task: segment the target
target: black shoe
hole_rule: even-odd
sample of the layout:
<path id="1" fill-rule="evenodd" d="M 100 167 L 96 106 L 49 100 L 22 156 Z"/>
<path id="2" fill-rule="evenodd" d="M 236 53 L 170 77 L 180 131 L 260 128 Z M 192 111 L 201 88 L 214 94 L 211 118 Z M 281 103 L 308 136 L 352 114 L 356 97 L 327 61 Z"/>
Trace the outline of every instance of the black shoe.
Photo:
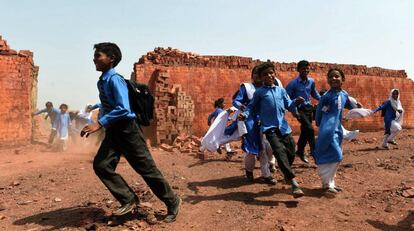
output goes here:
<path id="1" fill-rule="evenodd" d="M 123 205 L 112 213 L 113 216 L 122 216 L 131 212 L 135 209 L 138 202 L 137 198 L 136 200 L 135 198 L 133 201 Z"/>
<path id="2" fill-rule="evenodd" d="M 254 180 L 253 172 L 251 172 L 246 170 L 245 172 L 247 180 L 250 182 L 253 182 Z"/>
<path id="3" fill-rule="evenodd" d="M 180 206 L 182 202 L 181 198 L 178 196 L 176 196 L 175 202 L 170 206 L 168 208 L 167 216 L 165 217 L 164 222 L 169 223 L 170 223 L 175 221 L 177 216 L 179 212 Z"/>
<path id="4" fill-rule="evenodd" d="M 294 198 L 298 198 L 304 196 L 304 193 L 299 186 L 295 185 L 292 185 L 292 193 Z"/>
<path id="5" fill-rule="evenodd" d="M 305 155 L 301 156 L 300 155 L 300 159 L 305 163 L 309 164 L 309 161 Z"/>
<path id="6" fill-rule="evenodd" d="M 267 177 L 262 177 L 263 182 L 270 185 L 275 185 L 277 184 L 277 180 L 275 179 L 271 176 Z"/>

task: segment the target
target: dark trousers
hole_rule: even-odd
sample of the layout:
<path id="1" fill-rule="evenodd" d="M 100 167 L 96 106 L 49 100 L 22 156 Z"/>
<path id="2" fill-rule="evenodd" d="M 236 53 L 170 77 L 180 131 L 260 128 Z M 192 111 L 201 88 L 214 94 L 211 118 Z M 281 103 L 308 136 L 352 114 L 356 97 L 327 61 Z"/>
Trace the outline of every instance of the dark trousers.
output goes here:
<path id="1" fill-rule="evenodd" d="M 314 129 L 312 125 L 313 113 L 313 106 L 309 105 L 302 109 L 299 109 L 299 115 L 298 120 L 301 124 L 300 128 L 301 132 L 298 140 L 297 147 L 297 154 L 300 156 L 304 156 L 306 143 L 309 143 L 311 154 L 313 157 L 313 154 L 315 146 L 315 133 Z"/>
<path id="2" fill-rule="evenodd" d="M 294 161 L 295 157 L 295 142 L 291 134 L 282 135 L 278 129 L 271 129 L 265 132 L 266 137 L 272 149 L 274 155 L 277 161 L 279 167 L 283 174 L 285 179 L 288 180 L 295 178 L 295 175 L 291 167 Z"/>
<path id="3" fill-rule="evenodd" d="M 174 202 L 175 196 L 170 186 L 157 167 L 146 145 L 142 132 L 134 120 L 119 121 L 106 130 L 106 134 L 96 155 L 93 163 L 93 167 L 96 174 L 113 195 L 121 204 L 125 204 L 131 202 L 136 199 L 136 195 L 121 176 L 115 172 L 118 163 L 122 154 L 135 171 L 142 176 L 144 180 L 156 196 L 168 206 Z"/>

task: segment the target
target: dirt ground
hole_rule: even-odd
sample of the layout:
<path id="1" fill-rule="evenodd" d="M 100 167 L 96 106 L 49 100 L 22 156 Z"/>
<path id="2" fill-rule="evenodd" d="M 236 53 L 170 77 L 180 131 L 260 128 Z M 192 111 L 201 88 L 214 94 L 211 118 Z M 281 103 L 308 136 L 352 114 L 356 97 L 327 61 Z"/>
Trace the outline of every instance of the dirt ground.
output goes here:
<path id="1" fill-rule="evenodd" d="M 149 230 L 323 230 L 414 230 L 414 199 L 404 196 L 414 184 L 414 130 L 405 130 L 398 138 L 399 146 L 390 150 L 377 149 L 383 132 L 360 134 L 357 141 L 344 143 L 344 159 L 337 175 L 337 183 L 345 189 L 334 199 L 326 198 L 320 190 L 320 182 L 315 165 L 303 165 L 298 158 L 293 166 L 306 196 L 295 200 L 290 193 L 290 187 L 284 184 L 279 170 L 274 176 L 279 180 L 277 186 L 269 186 L 261 183 L 258 178 L 254 184 L 245 181 L 241 151 L 229 161 L 224 160 L 226 156 L 214 153 L 205 161 L 197 159 L 195 154 L 168 153 L 155 148 L 150 148 L 157 164 L 177 193 L 184 199 L 179 216 L 175 223 L 169 224 L 158 222 L 166 213 L 165 207 L 153 195 L 143 181 L 123 159 L 117 169 L 136 191 L 142 203 L 138 212 L 115 221 L 109 218 L 111 211 L 119 206 L 103 185 L 94 174 L 91 163 L 96 150 L 79 145 L 64 153 L 48 152 L 42 144 L 0 151 L 0 230 Z M 259 177 L 259 169 L 255 169 L 255 177 Z"/>

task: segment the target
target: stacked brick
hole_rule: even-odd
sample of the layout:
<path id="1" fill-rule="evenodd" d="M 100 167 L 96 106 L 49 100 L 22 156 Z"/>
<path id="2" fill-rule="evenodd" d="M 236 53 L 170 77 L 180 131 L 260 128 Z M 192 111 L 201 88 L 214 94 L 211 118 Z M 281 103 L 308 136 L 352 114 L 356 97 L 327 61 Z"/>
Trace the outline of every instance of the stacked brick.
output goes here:
<path id="1" fill-rule="evenodd" d="M 146 83 L 151 83 L 157 70 L 162 69 L 169 73 L 169 78 L 172 84 L 180 84 L 183 91 L 192 98 L 195 104 L 194 110 L 195 118 L 192 124 L 192 134 L 201 136 L 208 130 L 207 121 L 208 115 L 214 110 L 213 103 L 217 98 L 224 97 L 228 107 L 231 103 L 233 94 L 237 91 L 241 83 L 251 81 L 251 69 L 262 61 L 246 57 L 230 56 L 204 56 L 169 48 L 157 48 L 140 58 L 134 66 L 134 72 L 132 76 L 135 80 Z M 411 92 L 414 87 L 414 82 L 408 78 L 405 70 L 391 70 L 378 67 L 369 67 L 362 65 L 352 65 L 312 62 L 310 75 L 315 79 L 317 90 L 328 89 L 326 74 L 329 69 L 335 67 L 341 68 L 346 75 L 345 90 L 360 101 L 367 108 L 375 108 L 387 99 L 391 88 L 399 88 L 401 92 L 401 100 L 405 110 L 404 127 L 414 127 L 414 96 Z M 374 116 L 356 121 L 346 122 L 346 128 L 351 129 L 359 129 L 363 131 L 375 131 L 383 128 L 383 121 L 378 113 Z M 286 63 L 274 62 L 277 71 L 277 75 L 284 85 L 297 76 L 296 63 Z M 296 135 L 299 130 L 299 123 L 288 114 L 287 119 Z"/>
<path id="2" fill-rule="evenodd" d="M 6 41 L 0 36 L 0 99 L 2 111 L 0 109 L 0 148 L 11 146 L 24 145 L 29 144 L 31 140 L 33 127 L 31 113 L 36 107 L 37 77 L 38 67 L 34 65 L 33 58 L 33 54 L 29 51 L 22 50 L 18 52 L 10 48 Z"/>
<path id="3" fill-rule="evenodd" d="M 191 134 L 192 130 L 192 124 L 194 117 L 194 103 L 191 97 L 184 92 L 180 84 L 172 84 L 168 72 L 158 70 L 155 75 L 155 82 L 153 90 L 155 97 L 155 122 L 156 137 L 150 137 L 153 144 L 172 144 L 180 134 Z"/>

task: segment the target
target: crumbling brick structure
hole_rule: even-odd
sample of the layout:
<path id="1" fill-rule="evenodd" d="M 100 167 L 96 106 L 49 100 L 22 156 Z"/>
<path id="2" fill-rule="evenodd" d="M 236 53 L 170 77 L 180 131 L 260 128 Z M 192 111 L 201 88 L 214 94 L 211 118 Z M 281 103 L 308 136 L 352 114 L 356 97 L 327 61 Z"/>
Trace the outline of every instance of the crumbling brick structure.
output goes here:
<path id="1" fill-rule="evenodd" d="M 151 88 L 155 89 L 154 80 L 158 71 L 167 72 L 171 83 L 181 85 L 182 91 L 189 95 L 194 102 L 194 119 L 192 123 L 192 134 L 200 136 L 208 129 L 207 122 L 208 114 L 214 110 L 213 103 L 217 98 L 224 97 L 228 106 L 230 106 L 232 97 L 239 87 L 240 83 L 250 81 L 251 68 L 262 61 L 246 57 L 228 56 L 204 56 L 169 48 L 158 48 L 141 57 L 139 61 L 135 63 L 132 78 L 140 82 L 149 83 Z M 370 68 L 362 65 L 351 65 L 322 63 L 312 62 L 310 75 L 315 79 L 317 90 L 328 89 L 326 78 L 327 71 L 333 67 L 340 67 L 344 72 L 347 78 L 343 88 L 361 102 L 365 108 L 375 108 L 388 98 L 390 89 L 398 87 L 401 91 L 401 101 L 406 111 L 404 121 L 404 127 L 412 127 L 414 123 L 414 104 L 412 90 L 414 86 L 414 82 L 408 78 L 404 70 L 392 70 L 375 67 Z M 345 127 L 349 129 L 359 129 L 363 131 L 372 131 L 382 129 L 383 123 L 379 112 L 374 116 L 356 121 L 346 122 Z M 296 63 L 283 63 L 275 62 L 278 77 L 284 85 L 297 76 Z M 289 123 L 296 134 L 299 130 L 299 123 L 289 115 L 287 115 Z"/>
<path id="2" fill-rule="evenodd" d="M 34 65 L 32 52 L 24 50 L 18 52 L 10 48 L 6 41 L 0 36 L 0 100 L 1 104 L 0 117 L 0 148 L 19 145 L 25 145 L 30 143 L 32 136 L 33 125 L 32 120 L 31 113 L 36 106 L 37 90 L 37 83 L 38 67 Z"/>

